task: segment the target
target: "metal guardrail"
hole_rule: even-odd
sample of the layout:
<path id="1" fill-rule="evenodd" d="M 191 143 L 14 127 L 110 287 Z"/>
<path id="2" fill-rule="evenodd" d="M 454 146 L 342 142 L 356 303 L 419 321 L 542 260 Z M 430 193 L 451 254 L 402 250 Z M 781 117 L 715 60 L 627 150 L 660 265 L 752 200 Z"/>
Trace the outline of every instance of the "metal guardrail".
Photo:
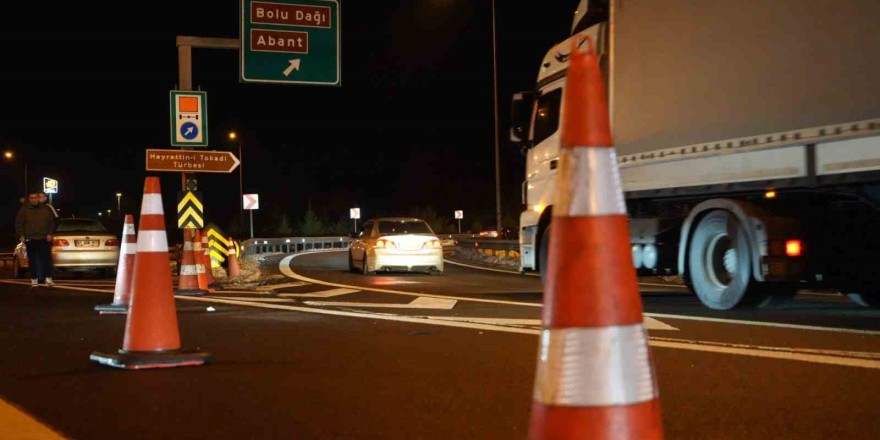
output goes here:
<path id="1" fill-rule="evenodd" d="M 245 256 L 267 253 L 297 253 L 315 250 L 330 249 L 347 249 L 351 244 L 353 239 L 349 237 L 332 236 L 330 237 L 295 237 L 273 238 L 259 238 L 249 239 L 242 242 L 242 254 Z"/>

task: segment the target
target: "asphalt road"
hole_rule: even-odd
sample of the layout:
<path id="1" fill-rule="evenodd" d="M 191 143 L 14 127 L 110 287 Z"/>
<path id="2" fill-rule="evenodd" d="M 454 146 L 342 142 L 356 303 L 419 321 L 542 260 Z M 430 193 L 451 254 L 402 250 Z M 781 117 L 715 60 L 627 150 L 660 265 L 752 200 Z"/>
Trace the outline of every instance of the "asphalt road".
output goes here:
<path id="1" fill-rule="evenodd" d="M 445 275 L 362 275 L 346 273 L 344 252 L 306 255 L 281 261 L 279 269 L 292 277 L 288 282 L 258 291 L 222 291 L 207 297 L 178 297 L 178 317 L 183 348 L 204 348 L 214 356 L 210 366 L 123 372 L 88 361 L 91 351 L 113 351 L 121 347 L 126 317 L 94 314 L 93 307 L 112 299 L 112 280 L 62 280 L 55 290 L 0 282 L 0 396 L 69 439 L 450 439 L 525 439 L 540 324 L 541 296 L 538 278 L 448 266 Z M 714 313 L 703 311 L 691 296 L 674 287 L 645 286 L 644 299 L 667 439 L 876 439 L 880 430 L 880 323 L 880 313 L 855 307 L 839 297 L 806 295 L 776 310 Z"/>

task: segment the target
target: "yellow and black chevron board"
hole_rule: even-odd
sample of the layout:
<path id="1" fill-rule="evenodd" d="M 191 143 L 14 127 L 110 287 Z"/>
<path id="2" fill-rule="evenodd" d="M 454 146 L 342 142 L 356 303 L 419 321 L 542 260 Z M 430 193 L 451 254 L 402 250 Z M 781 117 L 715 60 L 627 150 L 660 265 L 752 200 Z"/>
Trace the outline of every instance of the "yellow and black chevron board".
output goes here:
<path id="1" fill-rule="evenodd" d="M 200 191 L 178 191 L 177 218 L 177 224 L 180 229 L 200 229 L 204 227 L 204 209 L 201 200 L 202 195 Z"/>

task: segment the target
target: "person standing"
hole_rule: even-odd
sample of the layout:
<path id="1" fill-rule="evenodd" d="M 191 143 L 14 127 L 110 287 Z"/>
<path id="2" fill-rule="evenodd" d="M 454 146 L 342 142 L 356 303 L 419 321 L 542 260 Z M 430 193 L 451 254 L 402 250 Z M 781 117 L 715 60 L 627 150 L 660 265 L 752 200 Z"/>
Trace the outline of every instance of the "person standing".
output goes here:
<path id="1" fill-rule="evenodd" d="M 47 206 L 51 209 L 54 216 L 57 220 L 59 217 L 59 215 L 55 207 L 48 202 L 48 197 L 46 192 L 42 191 L 43 192 L 39 192 L 40 203 L 41 203 Z"/>
<path id="2" fill-rule="evenodd" d="M 53 269 L 51 250 L 52 236 L 56 227 L 56 216 L 54 210 L 41 202 L 39 193 L 33 192 L 28 195 L 27 203 L 21 207 L 16 217 L 15 223 L 16 233 L 25 244 L 29 262 L 29 270 L 31 274 L 31 286 L 35 287 L 42 283 L 48 286 L 55 286 L 52 279 Z"/>

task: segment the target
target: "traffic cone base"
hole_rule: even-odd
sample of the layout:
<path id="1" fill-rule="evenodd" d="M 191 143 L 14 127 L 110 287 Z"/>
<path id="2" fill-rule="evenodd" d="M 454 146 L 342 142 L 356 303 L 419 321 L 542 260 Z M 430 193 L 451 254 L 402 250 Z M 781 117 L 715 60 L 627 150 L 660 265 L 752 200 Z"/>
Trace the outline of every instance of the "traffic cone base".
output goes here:
<path id="1" fill-rule="evenodd" d="M 120 349 L 118 354 L 91 353 L 90 358 L 91 360 L 104 365 L 117 368 L 134 370 L 139 369 L 166 368 L 188 366 L 198 366 L 206 364 L 211 361 L 211 356 L 207 351 L 189 350 L 179 350 L 164 352 L 127 352 Z"/>

